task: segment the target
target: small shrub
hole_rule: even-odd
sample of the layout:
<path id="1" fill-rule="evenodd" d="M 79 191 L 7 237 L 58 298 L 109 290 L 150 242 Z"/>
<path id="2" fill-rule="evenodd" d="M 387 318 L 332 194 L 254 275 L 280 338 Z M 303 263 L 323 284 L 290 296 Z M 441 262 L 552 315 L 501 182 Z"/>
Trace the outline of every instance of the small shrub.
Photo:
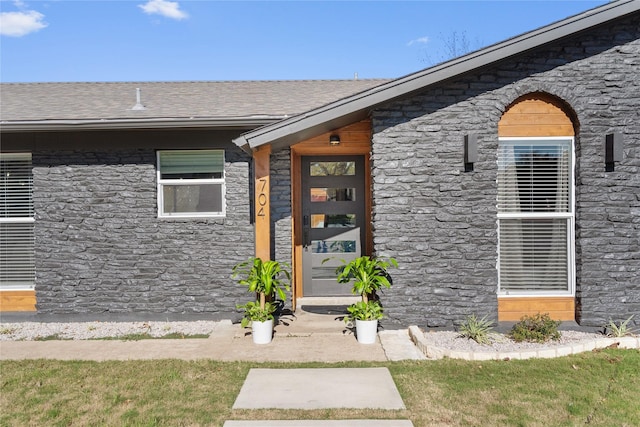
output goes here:
<path id="1" fill-rule="evenodd" d="M 510 334 L 512 339 L 517 342 L 521 342 L 524 341 L 541 343 L 550 340 L 556 340 L 560 339 L 560 333 L 557 329 L 561 322 L 552 320 L 548 313 L 542 314 L 538 313 L 532 316 L 523 316 L 520 321 L 513 326 Z"/>
<path id="2" fill-rule="evenodd" d="M 610 331 L 607 335 L 614 337 L 623 337 L 628 335 L 632 335 L 633 331 L 628 325 L 631 320 L 634 316 L 632 315 L 623 322 L 618 325 L 614 321 L 610 320 L 606 328 Z"/>
<path id="3" fill-rule="evenodd" d="M 480 344 L 489 344 L 491 341 L 488 334 L 491 332 L 493 323 L 485 316 L 479 320 L 475 315 L 472 315 L 467 317 L 460 327 L 459 332 L 461 337 L 471 339 Z"/>

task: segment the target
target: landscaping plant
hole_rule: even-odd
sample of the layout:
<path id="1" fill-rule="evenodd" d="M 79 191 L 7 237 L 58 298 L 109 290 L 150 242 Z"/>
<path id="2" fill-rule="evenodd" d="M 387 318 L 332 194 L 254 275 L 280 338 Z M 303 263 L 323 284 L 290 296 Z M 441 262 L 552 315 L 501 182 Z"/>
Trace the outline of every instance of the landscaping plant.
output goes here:
<path id="1" fill-rule="evenodd" d="M 561 322 L 552 320 L 547 312 L 544 314 L 538 313 L 529 317 L 528 315 L 522 317 L 520 321 L 514 325 L 510 333 L 511 338 L 518 343 L 524 341 L 541 343 L 551 340 L 559 340 L 561 336 L 558 327 Z"/>
<path id="2" fill-rule="evenodd" d="M 471 339 L 480 344 L 489 344 L 491 341 L 489 334 L 493 328 L 493 322 L 487 319 L 487 315 L 479 319 L 475 315 L 468 316 L 459 328 L 460 337 Z"/>
<path id="3" fill-rule="evenodd" d="M 383 316 L 383 309 L 378 301 L 360 301 L 356 303 L 351 305 L 347 308 L 349 315 L 345 320 L 346 322 L 356 320 L 356 319 L 365 321 L 370 320 L 380 320 Z"/>
<path id="4" fill-rule="evenodd" d="M 273 318 L 272 314 L 276 308 L 268 302 L 275 297 L 279 298 L 283 301 L 287 300 L 285 291 L 289 291 L 290 275 L 289 271 L 285 269 L 286 265 L 272 260 L 264 261 L 257 257 L 249 259 L 234 266 L 232 272 L 232 277 L 236 278 L 240 277 L 239 284 L 247 286 L 248 290 L 258 295 L 256 303 L 250 302 L 238 308 L 245 308 L 245 318 L 258 321 L 266 316 L 267 320 Z"/>
<path id="5" fill-rule="evenodd" d="M 241 327 L 248 327 L 252 321 L 263 322 L 274 319 L 273 313 L 276 311 L 277 306 L 268 301 L 265 302 L 264 307 L 261 307 L 259 301 L 250 301 L 243 305 L 238 305 L 237 308 L 244 310 L 244 315 L 241 321 Z"/>
<path id="6" fill-rule="evenodd" d="M 348 283 L 352 281 L 352 293 L 355 295 L 362 295 L 362 302 L 368 302 L 370 299 L 377 300 L 377 293 L 382 287 L 390 288 L 392 283 L 387 270 L 391 267 L 398 267 L 397 261 L 392 258 L 388 260 L 366 256 L 361 256 L 338 268 L 337 272 L 338 276 L 337 278 L 339 283 Z"/>
<path id="7" fill-rule="evenodd" d="M 634 316 L 632 315 L 624 321 L 618 325 L 614 321 L 610 320 L 606 328 L 610 331 L 607 335 L 614 337 L 622 337 L 633 334 L 633 329 L 629 328 L 628 325 L 631 320 Z"/>

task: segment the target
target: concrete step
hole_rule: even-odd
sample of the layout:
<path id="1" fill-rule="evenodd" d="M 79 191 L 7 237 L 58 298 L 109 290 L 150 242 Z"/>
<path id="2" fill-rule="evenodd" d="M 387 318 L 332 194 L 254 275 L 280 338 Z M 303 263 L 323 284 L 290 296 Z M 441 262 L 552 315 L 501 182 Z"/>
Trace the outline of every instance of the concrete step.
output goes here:
<path id="1" fill-rule="evenodd" d="M 313 368 L 291 369 L 251 369 L 233 406 L 234 409 L 261 409 L 265 408 L 280 409 L 368 408 L 385 409 L 389 410 L 406 409 L 388 369 L 380 366 L 380 368 Z"/>

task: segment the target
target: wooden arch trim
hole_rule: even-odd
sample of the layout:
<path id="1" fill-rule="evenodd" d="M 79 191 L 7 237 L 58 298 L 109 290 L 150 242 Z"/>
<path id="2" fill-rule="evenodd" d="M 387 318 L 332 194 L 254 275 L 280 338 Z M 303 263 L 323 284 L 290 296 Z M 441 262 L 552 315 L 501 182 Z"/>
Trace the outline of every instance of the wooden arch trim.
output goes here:
<path id="1" fill-rule="evenodd" d="M 536 137 L 575 136 L 575 114 L 563 101 L 549 94 L 543 93 L 531 93 L 516 99 L 506 110 L 498 124 L 498 137 Z"/>
<path id="2" fill-rule="evenodd" d="M 566 103 L 553 95 L 539 92 L 522 96 L 515 100 L 506 110 L 498 124 L 498 137 L 562 137 L 575 136 L 577 120 L 576 115 Z M 510 297 L 498 296 L 498 321 L 518 321 L 525 315 L 533 315 L 537 313 L 549 313 L 550 317 L 556 320 L 567 321 L 575 321 L 575 297 Z"/>

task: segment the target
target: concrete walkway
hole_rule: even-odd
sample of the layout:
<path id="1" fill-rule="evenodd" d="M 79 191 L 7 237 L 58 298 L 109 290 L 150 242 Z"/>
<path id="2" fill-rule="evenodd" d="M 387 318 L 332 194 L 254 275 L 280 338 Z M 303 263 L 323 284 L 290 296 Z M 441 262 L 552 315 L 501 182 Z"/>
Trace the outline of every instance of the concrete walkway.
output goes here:
<path id="1" fill-rule="evenodd" d="M 259 345 L 253 344 L 250 331 L 230 322 L 220 322 L 208 339 L 117 341 L 119 340 L 7 341 L 0 341 L 0 360 L 22 359 L 92 360 L 96 361 L 115 360 L 141 360 L 174 358 L 188 360 L 207 359 L 225 361 L 332 362 L 355 361 L 379 361 L 411 359 L 424 359 L 424 355 L 411 341 L 407 330 L 381 331 L 375 344 L 367 345 L 359 344 L 351 331 L 347 329 L 340 316 L 300 312 L 293 316 L 285 316 L 275 328 L 274 340 L 269 344 Z"/>
<path id="2" fill-rule="evenodd" d="M 383 367 L 377 368 L 318 368 L 296 369 L 251 369 L 234 404 L 232 409 L 261 409 L 266 408 L 291 409 L 358 408 L 372 408 L 393 410 L 406 409 L 388 369 Z"/>

